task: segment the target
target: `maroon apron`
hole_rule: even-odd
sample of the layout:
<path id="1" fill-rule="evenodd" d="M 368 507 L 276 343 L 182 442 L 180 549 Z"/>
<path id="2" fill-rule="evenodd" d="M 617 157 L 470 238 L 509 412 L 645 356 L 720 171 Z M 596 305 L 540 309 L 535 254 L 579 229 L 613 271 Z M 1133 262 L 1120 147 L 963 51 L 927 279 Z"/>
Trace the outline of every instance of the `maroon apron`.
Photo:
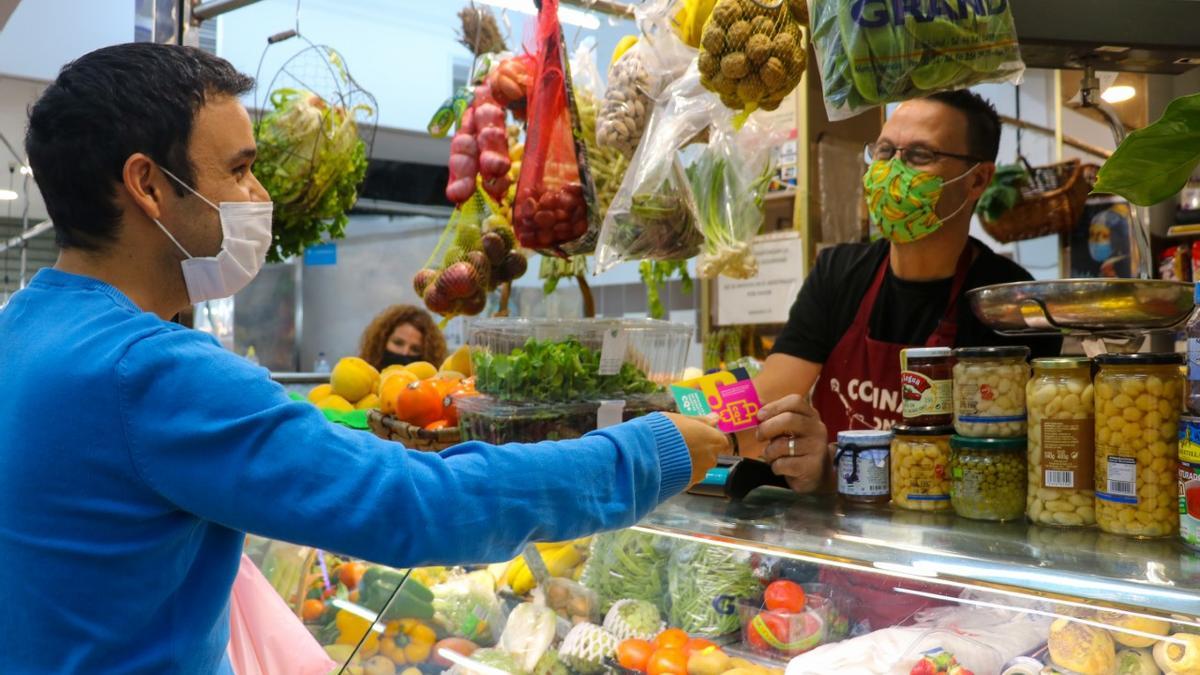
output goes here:
<path id="1" fill-rule="evenodd" d="M 890 254 L 881 263 L 851 325 L 835 346 L 823 367 L 813 395 L 813 405 L 828 428 L 828 442 L 835 442 L 838 431 L 856 429 L 888 429 L 902 419 L 900 376 L 900 351 L 910 346 L 871 339 L 869 332 L 870 317 L 890 264 Z M 942 594 L 948 593 L 946 587 L 903 580 L 880 574 L 862 573 L 830 567 L 822 567 L 821 580 L 834 586 L 851 600 L 851 621 L 873 630 L 903 623 L 919 610 L 947 603 L 893 591 L 897 587 Z M 972 258 L 972 245 L 968 243 L 958 261 L 946 312 L 924 347 L 953 347 L 957 334 L 958 302 Z"/>
<path id="2" fill-rule="evenodd" d="M 837 343 L 824 364 L 813 394 L 813 405 L 828 429 L 828 442 L 835 442 L 838 431 L 862 429 L 889 429 L 903 417 L 900 378 L 900 351 L 914 345 L 883 342 L 869 336 L 870 317 L 890 263 L 889 254 L 879 266 L 872 283 L 862 300 L 854 321 Z M 924 346 L 931 347 L 953 347 L 957 334 L 958 302 L 972 258 L 972 246 L 968 243 L 959 259 L 946 312 Z"/>

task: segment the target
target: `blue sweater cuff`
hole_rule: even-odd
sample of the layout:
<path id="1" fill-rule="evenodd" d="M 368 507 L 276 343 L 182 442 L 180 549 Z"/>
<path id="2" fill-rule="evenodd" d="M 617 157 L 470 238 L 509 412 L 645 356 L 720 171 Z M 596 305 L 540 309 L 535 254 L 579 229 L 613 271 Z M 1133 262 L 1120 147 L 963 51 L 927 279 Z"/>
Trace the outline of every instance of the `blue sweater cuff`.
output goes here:
<path id="1" fill-rule="evenodd" d="M 660 467 L 660 483 L 659 502 L 664 501 L 687 488 L 691 477 L 692 465 L 690 454 L 682 436 L 673 422 L 661 413 L 654 413 L 644 418 L 650 426 L 659 453 Z"/>

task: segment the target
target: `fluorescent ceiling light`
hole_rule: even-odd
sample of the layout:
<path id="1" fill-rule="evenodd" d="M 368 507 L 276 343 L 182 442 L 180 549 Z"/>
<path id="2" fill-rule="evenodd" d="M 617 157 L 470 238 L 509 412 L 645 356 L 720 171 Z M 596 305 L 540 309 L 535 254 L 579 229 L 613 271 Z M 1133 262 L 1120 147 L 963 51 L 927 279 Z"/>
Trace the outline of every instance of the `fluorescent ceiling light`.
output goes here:
<path id="1" fill-rule="evenodd" d="M 560 22 L 596 31 L 601 25 L 600 21 L 594 14 L 576 9 L 559 5 L 558 15 Z M 538 15 L 533 0 L 480 0 L 481 3 L 495 7 L 519 12 L 534 16 Z"/>
<path id="2" fill-rule="evenodd" d="M 32 175 L 32 170 L 30 166 L 26 165 L 22 165 L 19 170 L 19 173 L 24 176 L 27 175 Z"/>
<path id="3" fill-rule="evenodd" d="M 19 194 L 14 191 L 6 189 L 0 189 L 0 201 L 10 201 L 19 199 Z"/>
<path id="4" fill-rule="evenodd" d="M 1104 101 L 1114 104 L 1130 100 L 1136 95 L 1136 90 L 1133 86 L 1123 85 L 1115 85 L 1109 87 L 1102 92 L 1101 97 Z"/>

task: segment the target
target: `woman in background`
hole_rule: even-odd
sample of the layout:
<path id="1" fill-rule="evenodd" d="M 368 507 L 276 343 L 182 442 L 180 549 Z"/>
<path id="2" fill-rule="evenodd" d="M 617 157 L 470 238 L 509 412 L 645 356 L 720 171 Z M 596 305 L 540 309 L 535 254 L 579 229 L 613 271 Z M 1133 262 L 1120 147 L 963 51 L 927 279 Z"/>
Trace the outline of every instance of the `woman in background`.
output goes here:
<path id="1" fill-rule="evenodd" d="M 360 357 L 380 371 L 390 365 L 407 365 L 419 361 L 427 361 L 436 367 L 441 365 L 446 356 L 446 344 L 443 335 L 426 310 L 410 305 L 392 305 L 376 316 L 365 330 L 360 341 Z"/>

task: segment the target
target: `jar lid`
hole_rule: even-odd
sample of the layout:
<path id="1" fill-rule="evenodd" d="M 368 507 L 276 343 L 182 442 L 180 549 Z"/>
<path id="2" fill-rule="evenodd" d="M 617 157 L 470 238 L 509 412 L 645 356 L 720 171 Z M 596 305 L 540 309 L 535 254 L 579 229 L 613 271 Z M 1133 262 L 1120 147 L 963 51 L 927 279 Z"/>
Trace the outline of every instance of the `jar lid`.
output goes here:
<path id="1" fill-rule="evenodd" d="M 954 353 L 957 358 L 1022 358 L 1027 359 L 1030 354 L 1030 349 L 1025 346 L 1017 346 L 970 347 L 958 348 Z"/>
<path id="2" fill-rule="evenodd" d="M 1035 368 L 1046 369 L 1075 369 L 1091 366 L 1091 359 L 1083 356 L 1063 356 L 1061 357 L 1050 357 L 1033 359 L 1032 363 Z"/>
<path id="3" fill-rule="evenodd" d="M 837 444 L 841 446 L 862 447 L 880 447 L 890 445 L 894 435 L 893 431 L 883 430 L 850 430 L 837 433 Z"/>
<path id="4" fill-rule="evenodd" d="M 941 426 L 913 426 L 898 424 L 892 428 L 895 435 L 912 436 L 950 436 L 954 434 L 954 427 L 949 425 Z"/>
<path id="5" fill-rule="evenodd" d="M 989 451 L 1018 451 L 1025 452 L 1027 448 L 1027 437 L 987 438 L 979 438 L 954 435 L 951 439 L 951 447 L 965 449 Z"/>
<path id="6" fill-rule="evenodd" d="M 1185 362 L 1182 354 L 1174 353 L 1136 353 L 1134 354 L 1103 354 L 1096 357 L 1096 362 L 1101 365 L 1120 366 L 1161 365 L 1181 365 Z"/>
<path id="7" fill-rule="evenodd" d="M 951 356 L 953 352 L 949 347 L 931 347 L 927 348 L 909 348 L 902 351 L 906 358 L 942 358 Z"/>

